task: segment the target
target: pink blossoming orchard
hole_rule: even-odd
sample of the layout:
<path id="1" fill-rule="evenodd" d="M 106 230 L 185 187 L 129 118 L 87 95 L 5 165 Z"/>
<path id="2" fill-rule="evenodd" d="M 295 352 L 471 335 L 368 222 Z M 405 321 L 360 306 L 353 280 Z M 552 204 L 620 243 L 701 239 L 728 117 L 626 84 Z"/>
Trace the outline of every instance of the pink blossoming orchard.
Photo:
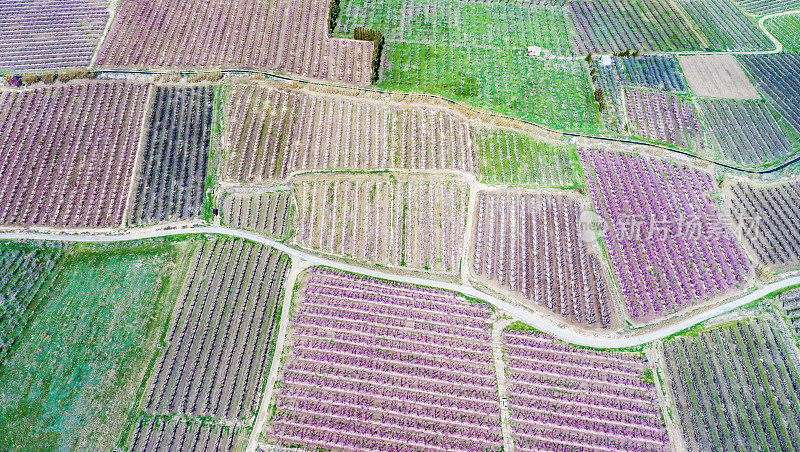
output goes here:
<path id="1" fill-rule="evenodd" d="M 797 5 L 790 0 L 628 0 L 505 2 L 432 2 L 428 0 L 13 0 L 0 5 L 0 427 L 0 450 L 447 451 L 623 451 L 794 450 L 800 448 L 800 232 L 800 58 L 796 39 Z"/>

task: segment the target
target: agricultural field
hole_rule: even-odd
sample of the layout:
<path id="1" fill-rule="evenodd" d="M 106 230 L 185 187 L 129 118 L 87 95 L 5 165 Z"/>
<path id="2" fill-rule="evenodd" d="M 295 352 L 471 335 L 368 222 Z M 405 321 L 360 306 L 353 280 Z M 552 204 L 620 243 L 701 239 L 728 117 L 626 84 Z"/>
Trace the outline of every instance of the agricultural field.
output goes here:
<path id="1" fill-rule="evenodd" d="M 365 98 L 350 98 L 313 92 L 295 92 L 268 85 L 234 84 L 229 88 L 225 103 L 226 119 L 225 136 L 229 149 L 226 158 L 225 179 L 246 183 L 282 180 L 294 171 L 409 168 L 420 169 L 452 169 L 474 172 L 477 165 L 472 139 L 473 128 L 464 120 L 454 115 L 434 110 L 407 108 L 391 103 L 370 101 Z M 419 134 L 408 126 L 410 121 L 427 123 L 428 129 Z"/>
<path id="2" fill-rule="evenodd" d="M 782 309 L 789 321 L 793 331 L 796 336 L 800 337 L 800 289 L 794 289 L 783 292 L 776 297 L 775 301 L 779 308 Z"/>
<path id="3" fill-rule="evenodd" d="M 462 179 L 442 176 L 434 180 L 424 175 L 389 174 L 314 176 L 296 180 L 294 184 L 298 205 L 296 242 L 302 247 L 342 257 L 389 267 L 400 267 L 452 275 L 459 274 L 467 214 L 469 187 Z"/>
<path id="4" fill-rule="evenodd" d="M 633 135 L 653 141 L 670 144 L 689 149 L 694 149 L 703 146 L 700 126 L 695 107 L 688 99 L 674 94 L 634 88 L 624 87 L 623 96 L 628 129 Z"/>
<path id="5" fill-rule="evenodd" d="M 691 91 L 697 96 L 702 97 L 736 99 L 761 99 L 760 95 L 734 56 L 730 55 L 684 55 L 677 57 Z"/>
<path id="6" fill-rule="evenodd" d="M 572 42 L 570 18 L 562 7 L 551 3 L 493 3 L 429 2 L 425 0 L 342 0 L 340 4 L 341 12 L 336 24 L 335 34 L 346 35 L 356 26 L 379 29 L 385 37 L 378 82 L 379 87 L 400 91 L 431 93 L 556 128 L 577 131 L 597 131 L 599 124 L 592 101 L 585 66 L 579 61 L 526 57 L 527 46 L 536 45 L 555 55 L 571 56 L 576 53 Z"/>
<path id="7" fill-rule="evenodd" d="M 678 0 L 677 4 L 685 11 L 691 20 L 697 27 L 708 43 L 708 50 L 731 51 L 744 51 L 769 50 L 775 47 L 766 35 L 758 28 L 756 19 L 747 16 L 730 0 Z"/>
<path id="8" fill-rule="evenodd" d="M 479 192 L 476 209 L 475 234 L 472 240 L 472 271 L 479 277 L 488 281 L 492 287 L 497 287 L 556 313 L 569 322 L 577 325 L 609 327 L 618 324 L 618 318 L 613 309 L 605 267 L 597 249 L 591 249 L 584 239 L 581 221 L 585 210 L 574 197 L 562 194 L 548 195 L 519 190 L 511 191 L 492 190 Z"/>
<path id="9" fill-rule="evenodd" d="M 139 138 L 148 86 L 143 84 L 114 81 L 71 83 L 50 87 L 12 91 L 0 90 L 0 169 L 0 224 L 11 226 L 35 226 L 81 228 L 113 228 L 121 225 Z"/>
<path id="10" fill-rule="evenodd" d="M 782 53 L 781 54 L 759 55 L 740 55 L 739 59 L 752 76 L 758 88 L 768 102 L 781 116 L 788 123 L 793 127 L 795 133 L 800 134 L 800 53 Z"/>
<path id="11" fill-rule="evenodd" d="M 602 90 L 604 101 L 607 107 L 603 112 L 603 116 L 606 127 L 614 132 L 621 133 L 624 126 L 622 96 L 623 87 L 633 86 L 674 93 L 684 93 L 688 90 L 675 57 L 670 55 L 644 55 L 633 57 L 610 57 L 610 60 L 594 57 L 591 61 L 591 74 L 595 77 L 594 86 Z M 606 60 L 611 64 L 604 64 Z"/>
<path id="12" fill-rule="evenodd" d="M 719 194 L 711 173 L 650 157 L 592 149 L 580 149 L 579 154 L 586 170 L 586 181 L 594 209 L 600 219 L 600 235 L 629 315 L 634 322 L 660 319 L 744 287 L 753 274 L 748 259 L 723 220 L 717 198 Z"/>
<path id="13" fill-rule="evenodd" d="M 248 421 L 255 415 L 273 351 L 282 300 L 284 278 L 290 264 L 289 257 L 268 247 L 237 239 L 203 240 L 193 257 L 164 341 L 165 348 L 156 361 L 144 392 L 141 409 L 147 415 L 175 415 L 218 418 Z"/>
<path id="14" fill-rule="evenodd" d="M 471 120 L 454 111 L 420 103 L 397 102 L 384 99 L 378 100 L 310 91 L 290 90 L 274 85 L 236 83 L 226 88 L 225 100 L 226 126 L 224 130 L 226 149 L 224 176 L 226 180 L 242 183 L 259 183 L 281 181 L 296 172 L 319 170 L 339 170 L 417 169 L 459 171 L 475 174 L 480 179 L 495 183 L 539 187 L 572 187 L 577 185 L 573 162 L 574 150 L 538 141 L 533 136 L 512 130 L 497 128 Z"/>
<path id="15" fill-rule="evenodd" d="M 800 183 L 796 181 L 759 186 L 745 182 L 734 182 L 726 185 L 725 190 L 728 208 L 741 230 L 743 243 L 761 263 L 779 270 L 797 268 L 800 264 L 800 197 Z"/>
<path id="16" fill-rule="evenodd" d="M 671 394 L 680 419 L 684 438 L 689 450 L 795 450 L 800 447 L 800 412 L 796 409 L 800 401 L 800 373 L 795 349 L 771 321 L 758 319 L 740 321 L 677 337 L 666 342 L 664 346 L 665 368 Z"/>
<path id="17" fill-rule="evenodd" d="M 52 272 L 35 274 L 29 271 L 30 284 L 43 286 L 33 301 L 36 305 L 24 327 L 20 329 L 0 368 L 0 431 L 0 450 L 112 450 L 121 435 L 146 368 L 157 347 L 157 343 L 172 307 L 171 301 L 159 295 L 169 283 L 173 269 L 181 256 L 173 245 L 148 242 L 140 245 L 113 245 L 102 249 L 85 246 L 68 248 L 65 256 Z M 3 245 L 5 255 L 24 245 Z M 42 249 L 28 253 L 45 253 L 40 260 L 51 251 Z M 29 258 L 19 265 L 31 264 Z"/>
<path id="18" fill-rule="evenodd" d="M 24 1 L 17 1 L 2 2 L 0 6 L 0 71 L 37 71 L 70 68 L 83 68 L 89 66 L 93 55 L 109 16 L 107 0 L 63 0 L 56 2 L 42 0 Z"/>
<path id="19" fill-rule="evenodd" d="M 508 402 L 516 450 L 525 451 L 558 450 L 590 450 L 669 451 L 669 441 L 652 380 L 652 372 L 643 354 L 597 351 L 575 347 L 536 331 L 516 329 L 512 326 L 503 332 L 505 369 L 508 382 Z"/>
<path id="20" fill-rule="evenodd" d="M 144 4 L 138 0 L 121 0 L 117 8 L 111 29 L 99 52 L 97 64 L 106 67 L 213 68 L 270 69 L 316 78 L 359 84 L 369 84 L 372 71 L 373 42 L 349 39 L 330 38 L 328 34 L 328 2 L 321 0 L 306 0 L 288 3 L 257 0 L 212 0 L 200 3 L 190 0 L 147 0 Z"/>
<path id="21" fill-rule="evenodd" d="M 280 240 L 285 240 L 292 236 L 294 211 L 292 193 L 288 190 L 257 193 L 225 193 L 221 203 L 221 209 L 223 220 L 229 227 L 252 230 Z"/>
<path id="22" fill-rule="evenodd" d="M 0 363 L 9 351 L 32 317 L 32 311 L 39 296 L 46 293 L 50 286 L 49 282 L 58 271 L 55 267 L 62 257 L 62 252 L 58 248 L 41 247 L 10 242 L 0 242 Z"/>
<path id="23" fill-rule="evenodd" d="M 643 51 L 678 51 L 703 50 L 703 44 L 677 8 L 672 3 L 665 0 L 568 0 L 568 5 L 571 10 L 575 29 L 578 54 L 619 52 L 629 49 Z"/>
<path id="24" fill-rule="evenodd" d="M 199 216 L 204 194 L 209 153 L 214 95 L 212 86 L 197 86 L 186 88 L 159 86 L 155 88 L 155 101 L 149 115 L 143 153 L 137 173 L 129 223 L 139 225 L 170 221 L 186 220 Z"/>
<path id="25" fill-rule="evenodd" d="M 139 420 L 136 427 L 129 450 L 130 452 L 161 450 L 229 451 L 244 450 L 247 440 L 245 429 L 238 427 L 217 425 L 212 423 L 191 421 L 179 418 L 148 417 Z"/>
<path id="26" fill-rule="evenodd" d="M 470 301 L 456 293 L 380 280 L 314 267 L 308 273 L 295 298 L 295 311 L 290 324 L 291 343 L 287 349 L 273 404 L 274 411 L 265 431 L 269 443 L 338 450 L 501 450 L 500 411 L 492 354 L 490 317 L 494 311 L 489 305 Z"/>
<path id="27" fill-rule="evenodd" d="M 633 57 L 611 57 L 609 66 L 604 65 L 601 59 L 596 57 L 592 58 L 592 66 L 596 71 L 599 86 L 603 88 L 606 94 L 620 94 L 623 86 L 635 86 L 670 92 L 684 93 L 687 89 L 676 58 L 670 55 L 644 55 Z"/>
<path id="28" fill-rule="evenodd" d="M 737 0 L 736 3 L 746 12 L 756 16 L 760 16 L 792 10 L 798 8 L 797 0 Z"/>
<path id="29" fill-rule="evenodd" d="M 478 177 L 481 181 L 489 184 L 534 187 L 574 188 L 579 185 L 576 172 L 577 160 L 575 147 L 556 145 L 539 141 L 527 135 L 511 130 L 498 128 L 494 129 L 476 129 L 473 140 L 480 158 L 480 169 Z"/>
<path id="30" fill-rule="evenodd" d="M 794 153 L 796 149 L 764 101 L 751 101 L 699 99 L 695 102 L 699 108 L 704 134 L 709 147 L 718 153 L 723 160 L 743 167 L 756 167 L 779 161 Z"/>
<path id="31" fill-rule="evenodd" d="M 775 17 L 765 21 L 765 25 L 768 31 L 780 41 L 785 51 L 800 52 L 800 13 L 790 15 Z"/>

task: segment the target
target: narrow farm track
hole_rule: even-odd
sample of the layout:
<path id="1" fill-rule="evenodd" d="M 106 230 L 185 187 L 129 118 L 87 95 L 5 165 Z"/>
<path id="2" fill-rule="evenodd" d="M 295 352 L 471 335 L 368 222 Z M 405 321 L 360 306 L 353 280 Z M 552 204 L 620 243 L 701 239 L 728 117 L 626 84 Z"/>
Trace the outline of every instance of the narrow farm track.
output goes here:
<path id="1" fill-rule="evenodd" d="M 582 346 L 612 349 L 634 347 L 655 341 L 679 332 L 705 321 L 734 310 L 782 289 L 800 284 L 800 276 L 796 275 L 762 287 L 747 294 L 686 318 L 676 323 L 644 332 L 636 332 L 628 336 L 611 338 L 563 327 L 549 318 L 540 317 L 489 294 L 467 285 L 439 281 L 413 276 L 400 275 L 331 260 L 300 250 L 250 232 L 223 227 L 209 226 L 198 226 L 181 229 L 161 230 L 146 232 L 131 232 L 113 235 L 91 235 L 21 232 L 0 233 L 0 240 L 33 240 L 90 243 L 108 243 L 193 234 L 214 234 L 241 238 L 272 247 L 289 255 L 301 265 L 321 265 L 347 272 L 403 283 L 425 286 L 458 292 L 470 297 L 484 301 L 507 313 L 513 318 L 566 342 Z"/>
<path id="2" fill-rule="evenodd" d="M 786 11 L 771 14 L 763 16 L 759 19 L 758 25 L 762 32 L 775 44 L 776 48 L 773 51 L 763 52 L 768 54 L 779 53 L 783 51 L 783 44 L 773 35 L 768 31 L 765 25 L 766 21 L 774 18 L 783 16 L 796 14 L 800 13 L 800 9 L 796 9 L 792 10 Z"/>
<path id="3" fill-rule="evenodd" d="M 240 75 L 257 74 L 273 79 L 289 82 L 297 82 L 320 87 L 326 87 L 387 95 L 409 95 L 441 102 L 471 111 L 486 118 L 494 118 L 535 127 L 547 134 L 556 134 L 577 139 L 597 140 L 601 142 L 643 146 L 683 156 L 705 164 L 711 164 L 727 169 L 750 175 L 764 175 L 778 172 L 800 160 L 800 155 L 771 168 L 758 170 L 739 167 L 699 156 L 688 151 L 635 139 L 616 136 L 609 136 L 593 135 L 555 130 L 534 122 L 521 119 L 502 114 L 479 109 L 451 99 L 433 94 L 396 92 L 375 88 L 368 88 L 329 82 L 276 72 L 231 69 L 220 71 L 225 74 L 236 74 Z M 123 74 L 157 75 L 175 72 L 164 70 L 120 70 L 116 69 L 104 70 L 92 70 L 98 74 Z M 737 54 L 737 52 L 678 52 L 683 55 L 694 54 Z M 765 54 L 778 53 L 774 50 L 754 52 L 740 52 L 740 54 Z M 786 12 L 786 14 L 800 12 L 800 10 Z M 195 71 L 186 71 L 185 74 L 193 74 Z"/>

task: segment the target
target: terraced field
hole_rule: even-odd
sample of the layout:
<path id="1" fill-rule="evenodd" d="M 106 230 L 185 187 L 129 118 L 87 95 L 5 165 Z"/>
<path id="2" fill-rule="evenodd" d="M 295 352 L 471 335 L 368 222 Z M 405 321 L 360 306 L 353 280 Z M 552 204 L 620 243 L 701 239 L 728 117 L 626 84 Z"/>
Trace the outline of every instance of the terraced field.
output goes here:
<path id="1" fill-rule="evenodd" d="M 800 413 L 796 408 L 800 402 L 800 374 L 797 357 L 783 334 L 769 320 L 745 320 L 673 339 L 665 343 L 666 372 L 677 413 L 680 417 L 684 438 L 689 450 L 696 451 L 720 448 L 727 450 L 790 450 L 800 447 Z"/>
<path id="2" fill-rule="evenodd" d="M 224 195 L 221 206 L 223 219 L 227 225 L 231 227 L 256 231 L 281 240 L 285 240 L 291 236 L 293 227 L 294 208 L 292 202 L 293 197 L 291 191 L 272 191 L 264 193 L 228 193 Z"/>
<path id="3" fill-rule="evenodd" d="M 741 55 L 739 59 L 752 76 L 756 85 L 765 98 L 784 120 L 794 128 L 795 133 L 800 134 L 800 53 L 782 53 L 781 54 L 759 55 Z"/>
<path id="4" fill-rule="evenodd" d="M 571 187 L 576 185 L 573 163 L 574 155 L 569 147 L 543 143 L 530 135 L 513 130 L 497 128 L 471 120 L 454 111 L 421 103 L 397 102 L 387 99 L 376 100 L 365 97 L 349 97 L 316 91 L 290 90 L 278 85 L 237 83 L 227 88 L 225 141 L 229 144 L 226 155 L 225 179 L 241 183 L 259 183 L 279 181 L 296 172 L 320 170 L 353 170 L 412 169 L 460 171 L 471 173 L 490 182 L 526 186 Z"/>
<path id="5" fill-rule="evenodd" d="M 576 33 L 576 44 L 579 54 L 617 52 L 626 50 L 655 51 L 701 50 L 702 43 L 673 3 L 663 0 L 601 0 L 597 1 L 571 0 L 567 3 L 571 9 Z"/>
<path id="6" fill-rule="evenodd" d="M 543 188 L 572 188 L 578 186 L 576 170 L 577 162 L 575 147 L 539 142 L 527 135 L 506 129 L 478 129 L 473 138 L 480 160 L 479 180 L 488 184 Z"/>
<path id="7" fill-rule="evenodd" d="M 199 216 L 204 195 L 210 144 L 214 88 L 209 86 L 198 86 L 186 88 L 157 86 L 154 104 L 149 114 L 148 127 L 144 145 L 144 151 L 138 172 L 129 221 L 133 226 L 160 222 L 185 220 Z"/>
<path id="8" fill-rule="evenodd" d="M 782 309 L 787 317 L 796 336 L 800 337 L 800 289 L 793 289 L 782 293 L 776 297 L 777 306 Z"/>
<path id="9" fill-rule="evenodd" d="M 759 262 L 779 270 L 791 269 L 800 266 L 800 233 L 797 228 L 800 223 L 800 206 L 797 201 L 800 197 L 800 182 L 790 182 L 766 185 L 756 185 L 744 182 L 733 182 L 726 186 L 725 190 L 728 208 L 742 233 L 742 241 Z"/>
<path id="10" fill-rule="evenodd" d="M 622 133 L 624 129 L 624 106 L 622 100 L 623 87 L 638 87 L 675 93 L 682 93 L 688 91 L 675 56 L 665 55 L 646 55 L 632 57 L 592 58 L 590 73 L 593 77 L 595 88 L 601 89 L 606 107 L 602 113 L 605 124 L 612 131 Z"/>
<path id="11" fill-rule="evenodd" d="M 489 305 L 472 302 L 455 293 L 385 281 L 314 267 L 309 272 L 300 292 L 296 294 L 295 309 L 290 328 L 291 346 L 287 349 L 274 402 L 275 409 L 266 429 L 268 442 L 290 446 L 299 445 L 310 448 L 376 450 L 484 450 L 497 451 L 501 449 L 500 410 L 493 367 L 490 326 L 487 322 L 493 311 Z"/>
<path id="12" fill-rule="evenodd" d="M 94 50 L 98 43 L 109 15 L 107 0 L 63 0 L 56 2 L 41 0 L 7 1 L 0 4 L 0 71 L 38 71 L 65 68 L 81 68 L 89 66 Z"/>
<path id="13" fill-rule="evenodd" d="M 720 207 L 714 198 L 717 194 L 716 185 L 710 173 L 650 157 L 590 149 L 578 151 L 587 170 L 587 184 L 595 212 L 599 215 L 602 238 L 629 314 L 634 321 L 661 318 L 707 301 L 727 292 L 742 288 L 753 275 L 749 262 L 721 215 Z"/>
<path id="14" fill-rule="evenodd" d="M 93 81 L 14 91 L 0 90 L 0 174 L 0 225 L 87 228 L 109 228 L 121 225 L 139 138 L 148 85 L 119 81 Z"/>
<path id="15" fill-rule="evenodd" d="M 745 12 L 758 16 L 761 16 L 790 10 L 797 9 L 797 4 L 796 0 L 737 0 L 736 3 L 740 5 Z"/>
<path id="16" fill-rule="evenodd" d="M 712 149 L 720 154 L 725 161 L 748 167 L 757 167 L 765 164 L 783 160 L 797 150 L 783 129 L 765 103 L 761 101 L 750 101 L 698 99 L 697 104 L 701 112 L 700 116 L 707 142 Z"/>
<path id="17" fill-rule="evenodd" d="M 142 408 L 146 414 L 154 414 L 248 420 L 255 414 L 273 349 L 283 292 L 283 281 L 290 264 L 287 256 L 270 248 L 236 239 L 203 240 L 193 258 L 165 339 L 166 347 L 156 363 L 146 388 Z"/>
<path id="18" fill-rule="evenodd" d="M 336 23 L 335 33 L 346 36 L 355 26 L 379 29 L 385 37 L 378 85 L 385 88 L 407 92 L 433 93 L 557 128 L 576 131 L 596 131 L 599 125 L 595 115 L 585 68 L 580 62 L 526 57 L 527 46 L 539 46 L 556 55 L 575 55 L 569 16 L 564 8 L 551 2 L 487 3 L 431 2 L 427 0 L 340 0 L 341 13 Z"/>
<path id="19" fill-rule="evenodd" d="M 190 450 L 227 451 L 242 450 L 246 444 L 247 438 L 245 429 L 236 427 L 216 425 L 212 423 L 193 422 L 178 418 L 168 418 L 151 417 L 139 420 L 129 450 L 134 451 L 171 450 Z"/>
<path id="20" fill-rule="evenodd" d="M 614 326 L 619 320 L 613 311 L 611 295 L 604 265 L 598 250 L 589 248 L 583 236 L 582 216 L 586 210 L 580 206 L 575 198 L 565 195 L 545 195 L 522 191 L 507 191 L 493 190 L 479 192 L 477 203 L 471 267 L 474 273 L 494 287 L 509 291 L 518 297 L 552 311 L 571 323 L 583 326 Z"/>
<path id="21" fill-rule="evenodd" d="M 39 296 L 46 294 L 50 286 L 49 281 L 54 278 L 58 271 L 56 267 L 63 255 L 58 248 L 46 248 L 9 242 L 0 244 L 0 362 L 2 362 L 33 315 L 33 310 Z"/>
<path id="22" fill-rule="evenodd" d="M 329 176 L 309 177 L 295 181 L 295 190 L 298 202 L 297 243 L 305 248 L 383 266 L 399 267 L 455 275 L 459 271 L 464 237 L 469 189 L 463 179 L 440 177 L 435 180 L 421 175 L 403 175 L 391 173 L 378 175 Z"/>
<path id="23" fill-rule="evenodd" d="M 106 67 L 214 68 L 271 69 L 310 77 L 340 81 L 357 84 L 369 84 L 373 47 L 371 42 L 329 37 L 327 31 L 328 3 L 321 0 L 306 0 L 290 3 L 244 0 L 214 0 L 199 3 L 189 0 L 150 0 L 144 6 L 139 0 L 122 0 L 116 8 L 113 25 L 99 52 L 97 64 Z"/>
<path id="24" fill-rule="evenodd" d="M 613 450 L 668 451 L 670 444 L 652 381 L 647 381 L 646 374 L 652 372 L 642 354 L 600 352 L 589 349 L 582 349 L 555 340 L 550 336 L 528 329 L 516 328 L 512 325 L 503 332 L 505 369 L 508 381 L 508 403 L 516 449 L 524 451 L 559 450 Z"/>
<path id="25" fill-rule="evenodd" d="M 800 13 L 796 14 L 776 17 L 766 21 L 765 25 L 768 31 L 780 41 L 786 51 L 800 52 Z"/>
<path id="26" fill-rule="evenodd" d="M 672 94 L 632 88 L 624 88 L 623 92 L 625 103 L 625 110 L 628 121 L 627 126 L 631 133 L 639 137 L 653 141 L 671 144 L 686 148 L 691 148 L 702 146 L 702 141 L 700 137 L 700 126 L 694 106 L 688 99 Z"/>
<path id="27" fill-rule="evenodd" d="M 747 51 L 768 50 L 774 48 L 774 45 L 762 31 L 758 28 L 756 20 L 746 15 L 730 0 L 678 0 L 677 4 L 683 9 L 709 43 L 709 49 L 724 51 Z"/>

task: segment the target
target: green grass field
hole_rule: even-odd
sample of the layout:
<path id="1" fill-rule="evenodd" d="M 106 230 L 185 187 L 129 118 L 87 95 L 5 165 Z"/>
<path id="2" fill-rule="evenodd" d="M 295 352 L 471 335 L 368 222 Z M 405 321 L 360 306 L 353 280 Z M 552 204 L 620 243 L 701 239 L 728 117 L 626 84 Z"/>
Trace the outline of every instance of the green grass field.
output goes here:
<path id="1" fill-rule="evenodd" d="M 182 254 L 176 244 L 151 242 L 139 245 L 124 245 L 95 248 L 84 246 L 68 248 L 51 273 L 47 289 L 39 292 L 31 305 L 30 320 L 20 332 L 0 371 L 0 450 L 111 450 L 119 439 L 143 377 L 172 309 L 172 298 L 164 296 L 170 285 L 171 276 Z"/>
<path id="2" fill-rule="evenodd" d="M 363 0 L 343 0 L 335 32 L 341 36 L 350 35 L 354 27 L 368 27 L 381 31 L 385 38 L 379 86 L 396 91 L 431 93 L 561 130 L 596 132 L 601 128 L 592 98 L 587 67 L 582 60 L 530 58 L 526 55 L 527 47 L 535 44 L 559 56 L 574 56 L 574 43 L 570 35 L 571 25 L 562 8 L 554 6 L 506 3 L 473 3 L 453 2 L 429 3 L 424 0 L 380 0 L 376 2 Z"/>

